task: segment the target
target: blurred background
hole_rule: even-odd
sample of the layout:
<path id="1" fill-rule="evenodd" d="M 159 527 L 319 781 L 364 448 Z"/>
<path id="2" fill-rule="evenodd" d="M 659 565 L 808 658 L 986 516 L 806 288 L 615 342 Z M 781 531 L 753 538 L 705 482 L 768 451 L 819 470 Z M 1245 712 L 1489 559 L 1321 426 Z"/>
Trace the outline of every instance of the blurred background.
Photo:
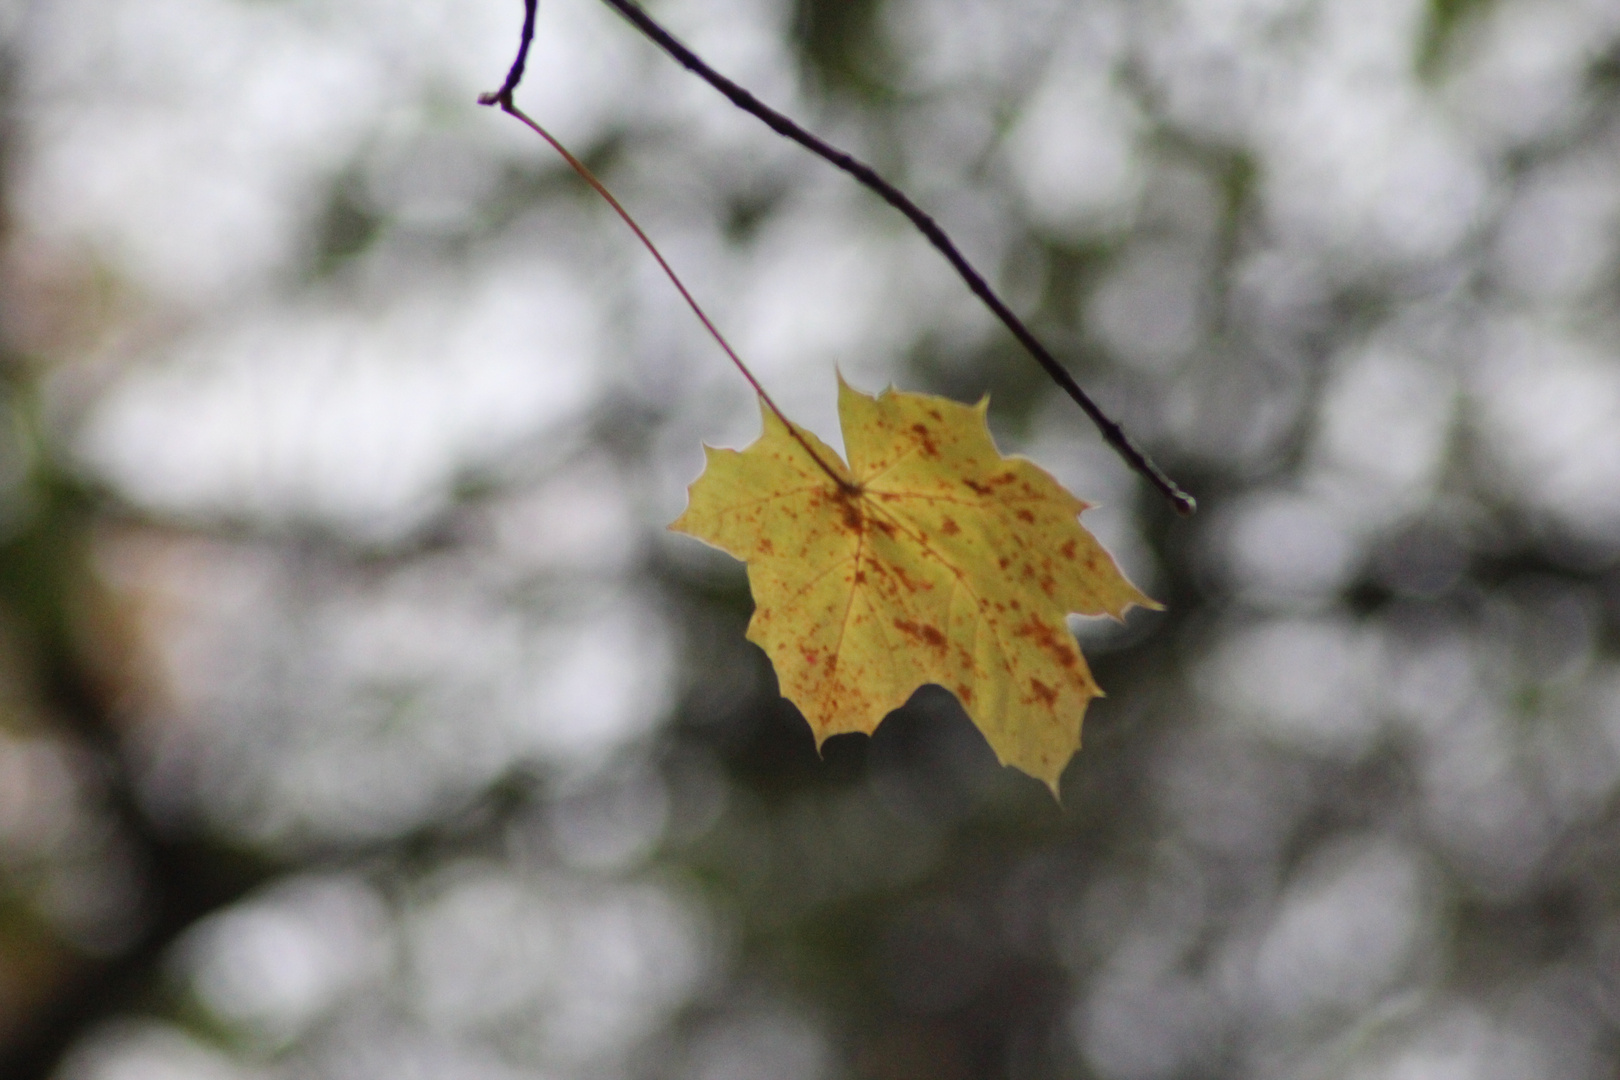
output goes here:
<path id="1" fill-rule="evenodd" d="M 759 429 L 748 391 L 627 231 L 529 131 L 473 98 L 499 84 L 517 42 L 519 0 L 0 0 L 0 1075 L 10 1080 L 752 1080 L 1261 1077 L 1537 1080 L 1614 1076 L 1620 1053 L 1620 8 L 1610 0 L 661 0 L 652 10 L 722 71 L 877 166 L 931 210 L 1072 370 L 1201 502 L 1184 521 L 1143 488 L 897 213 L 719 99 L 594 0 L 545 0 L 521 104 L 589 161 L 630 207 L 788 412 L 836 443 L 835 368 L 854 384 L 990 398 L 995 434 L 1097 505 L 1084 519 L 1167 611 L 1075 626 L 1104 688 L 1057 806 L 1040 783 L 1000 767 L 949 695 L 926 687 L 872 737 L 813 742 L 744 629 L 751 606 L 741 565 L 665 528 L 702 465 L 702 444 L 745 445 Z"/>

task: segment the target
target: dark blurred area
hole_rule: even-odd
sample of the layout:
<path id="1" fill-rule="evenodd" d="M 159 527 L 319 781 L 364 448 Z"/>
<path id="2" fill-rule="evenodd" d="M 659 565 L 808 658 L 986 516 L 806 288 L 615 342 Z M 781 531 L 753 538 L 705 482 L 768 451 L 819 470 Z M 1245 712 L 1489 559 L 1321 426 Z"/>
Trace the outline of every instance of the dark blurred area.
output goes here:
<path id="1" fill-rule="evenodd" d="M 1166 611 L 1074 626 L 1103 687 L 1057 805 L 1040 783 L 1001 767 L 948 693 L 925 686 L 872 737 L 814 742 L 744 631 L 751 607 L 742 566 L 666 529 L 711 445 L 744 445 L 758 430 L 750 393 L 622 227 L 530 132 L 473 100 L 507 70 L 522 12 L 517 0 L 0 0 L 0 1076 L 10 1080 L 311 1080 L 1277 1078 L 1559 1080 L 1614 1076 L 1620 1049 L 1620 6 L 1599 0 L 666 0 L 652 11 L 726 74 L 879 167 L 928 207 L 1072 370 L 1201 502 L 1183 521 L 1145 489 L 897 214 L 718 99 L 593 0 L 546 0 L 521 104 L 601 171 L 789 413 L 836 443 L 835 369 L 855 384 L 990 398 L 995 435 L 1096 505 L 1083 519 Z"/>

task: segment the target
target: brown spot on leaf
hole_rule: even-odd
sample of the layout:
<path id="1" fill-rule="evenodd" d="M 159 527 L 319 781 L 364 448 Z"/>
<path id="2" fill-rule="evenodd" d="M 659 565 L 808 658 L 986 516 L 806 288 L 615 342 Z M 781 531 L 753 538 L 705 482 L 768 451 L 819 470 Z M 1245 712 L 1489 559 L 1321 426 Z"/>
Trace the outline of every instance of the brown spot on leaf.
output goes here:
<path id="1" fill-rule="evenodd" d="M 932 590 L 932 584 L 925 581 L 919 582 L 910 575 L 903 566 L 896 564 L 890 568 L 891 574 L 896 581 L 910 593 L 915 593 L 920 590 Z"/>
<path id="2" fill-rule="evenodd" d="M 935 458 L 939 456 L 938 446 L 934 441 L 928 428 L 920 423 L 912 425 L 912 431 L 916 436 L 924 457 Z"/>
<path id="3" fill-rule="evenodd" d="M 919 641 L 933 648 L 943 647 L 946 641 L 945 636 L 935 627 L 897 618 L 893 622 L 895 627 L 915 641 Z"/>
<path id="4" fill-rule="evenodd" d="M 961 531 L 959 526 L 951 517 L 946 517 L 943 522 L 941 531 L 947 536 L 955 536 Z"/>
<path id="5" fill-rule="evenodd" d="M 1077 649 L 1072 638 L 1066 631 L 1061 633 L 1038 617 L 1032 616 L 1011 631 L 1015 637 L 1026 638 L 1047 653 L 1061 666 L 1072 667 L 1077 663 Z"/>
<path id="6" fill-rule="evenodd" d="M 1034 514 L 1026 508 L 1020 509 L 1016 512 L 1016 516 L 1024 522 L 1032 524 L 1035 520 Z"/>
<path id="7" fill-rule="evenodd" d="M 1057 691 L 1038 679 L 1030 679 L 1030 688 L 1034 697 L 1049 707 L 1055 705 L 1057 698 Z"/>

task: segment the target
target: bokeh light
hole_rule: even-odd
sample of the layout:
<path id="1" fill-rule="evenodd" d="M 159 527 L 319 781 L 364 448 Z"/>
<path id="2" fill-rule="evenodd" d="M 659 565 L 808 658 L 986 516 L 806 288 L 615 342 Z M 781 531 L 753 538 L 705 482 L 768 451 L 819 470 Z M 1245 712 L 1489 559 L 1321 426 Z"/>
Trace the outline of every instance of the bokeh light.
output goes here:
<path id="1" fill-rule="evenodd" d="M 643 224 L 782 406 L 836 446 L 835 379 L 981 399 L 1002 449 L 1028 455 L 1094 506 L 1083 518 L 1165 611 L 1071 622 L 1105 688 L 1056 804 L 1038 782 L 1002 769 L 949 693 L 924 687 L 871 737 L 814 742 L 744 632 L 751 604 L 740 565 L 667 530 L 710 445 L 741 446 L 758 432 L 757 403 L 635 241 L 530 131 L 475 101 L 511 63 L 521 4 L 350 0 L 0 3 L 0 666 L 0 1075 L 21 1080 L 499 1080 L 1311 1077 L 1571 1080 L 1614 1075 L 1620 1015 L 1620 335 L 1620 7 L 1590 0 L 668 0 L 653 12 L 722 71 L 878 167 L 926 206 L 1083 384 L 1199 498 L 1200 514 L 1179 520 L 1113 455 L 901 217 L 715 96 L 594 0 L 546 0 L 519 103 L 587 159 Z"/>

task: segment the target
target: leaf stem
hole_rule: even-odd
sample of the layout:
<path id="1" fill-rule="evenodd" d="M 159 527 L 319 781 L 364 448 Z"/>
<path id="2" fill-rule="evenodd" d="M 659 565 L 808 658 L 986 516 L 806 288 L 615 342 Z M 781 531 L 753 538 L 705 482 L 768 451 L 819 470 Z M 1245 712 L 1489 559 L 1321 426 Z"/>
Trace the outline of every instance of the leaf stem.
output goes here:
<path id="1" fill-rule="evenodd" d="M 479 99 L 483 104 L 496 104 L 541 136 L 600 197 L 607 202 L 647 249 L 703 325 L 765 404 L 813 460 L 846 495 L 858 493 L 858 486 L 839 474 L 816 450 L 796 425 L 788 419 L 697 302 L 651 240 L 631 215 L 590 169 L 541 125 L 512 103 L 510 86 Z M 521 74 L 521 56 L 514 68 Z"/>

